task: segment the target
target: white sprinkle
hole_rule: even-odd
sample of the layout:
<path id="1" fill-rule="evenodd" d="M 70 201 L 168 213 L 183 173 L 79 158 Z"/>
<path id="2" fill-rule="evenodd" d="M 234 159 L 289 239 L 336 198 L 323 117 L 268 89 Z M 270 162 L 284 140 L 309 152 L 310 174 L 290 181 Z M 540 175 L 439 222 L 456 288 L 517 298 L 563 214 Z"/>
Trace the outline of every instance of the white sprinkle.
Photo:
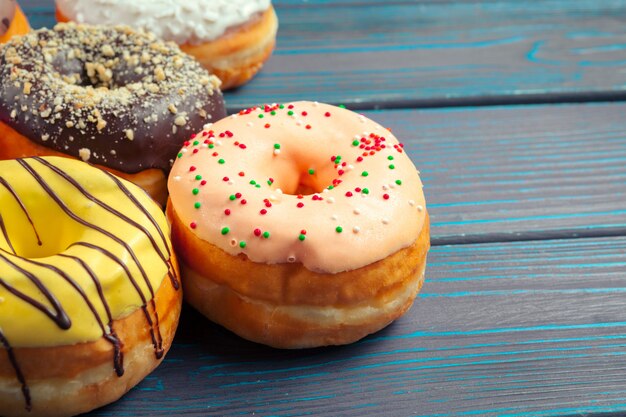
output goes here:
<path id="1" fill-rule="evenodd" d="M 227 183 L 228 185 L 232 185 L 235 183 L 231 180 L 228 180 Z"/>
<path id="2" fill-rule="evenodd" d="M 280 149 L 274 149 L 274 152 L 273 150 L 274 155 L 279 155 L 280 153 Z"/>
<path id="3" fill-rule="evenodd" d="M 357 134 L 354 136 L 355 141 L 356 140 L 360 140 L 361 136 Z"/>
<path id="4" fill-rule="evenodd" d="M 334 197 L 327 197 L 327 200 L 326 198 L 327 203 L 331 204 L 335 202 L 335 201 Z"/>
<path id="5" fill-rule="evenodd" d="M 216 140 L 214 144 L 217 146 L 221 146 L 222 145 L 222 141 L 220 140 Z"/>
<path id="6" fill-rule="evenodd" d="M 214 123 L 208 123 L 203 125 L 203 129 L 207 130 L 210 129 L 213 124 Z"/>
<path id="7" fill-rule="evenodd" d="M 43 141 L 47 141 L 49 138 L 49 134 L 45 134 L 41 136 L 41 140 Z"/>
<path id="8" fill-rule="evenodd" d="M 361 213 L 360 209 L 356 208 L 353 210 L 353 212 L 355 215 L 359 215 Z"/>
<path id="9" fill-rule="evenodd" d="M 316 107 L 320 104 L 316 101 L 314 101 L 312 105 L 314 107 Z"/>
<path id="10" fill-rule="evenodd" d="M 296 257 L 292 255 L 288 257 L 287 260 L 288 262 L 292 263 L 296 261 Z"/>
<path id="11" fill-rule="evenodd" d="M 181 153 L 187 153 L 188 151 L 188 149 L 186 148 L 182 148 L 181 151 Z"/>
<path id="12" fill-rule="evenodd" d="M 297 127 L 298 126 L 302 126 L 302 121 L 298 120 L 296 122 Z"/>
<path id="13" fill-rule="evenodd" d="M 201 146 L 203 148 L 208 148 L 209 146 L 210 145 L 206 143 L 202 143 Z"/>
<path id="14" fill-rule="evenodd" d="M 366 119 L 363 115 L 359 115 L 358 118 L 361 123 L 365 123 Z"/>
<path id="15" fill-rule="evenodd" d="M 415 201 L 413 200 L 409 200 L 408 203 L 410 206 L 414 206 L 415 205 Z"/>
<path id="16" fill-rule="evenodd" d="M 395 188 L 395 184 L 394 183 L 390 183 L 389 186 L 392 190 L 393 189 Z"/>
<path id="17" fill-rule="evenodd" d="M 233 114 L 229 117 L 232 119 L 234 119 L 238 117 L 238 114 L 234 113 L 236 114 Z"/>
<path id="18" fill-rule="evenodd" d="M 91 152 L 90 149 L 86 148 L 82 148 L 78 150 L 79 156 L 85 162 L 89 160 L 91 156 Z"/>
<path id="19" fill-rule="evenodd" d="M 354 165 L 350 164 L 348 166 L 347 164 L 346 170 L 348 170 L 349 171 L 354 169 Z"/>
<path id="20" fill-rule="evenodd" d="M 334 214 L 331 216 L 331 220 L 335 221 L 338 220 L 338 216 L 335 214 Z"/>
<path id="21" fill-rule="evenodd" d="M 277 197 L 276 196 L 272 194 L 273 195 L 270 195 L 269 199 L 272 201 L 276 201 L 277 199 Z"/>
<path id="22" fill-rule="evenodd" d="M 284 194 L 283 193 L 282 189 L 278 188 L 277 188 L 275 192 L 280 195 Z"/>
<path id="23" fill-rule="evenodd" d="M 237 240 L 233 238 L 230 242 L 231 246 L 236 246 L 237 244 Z"/>
<path id="24" fill-rule="evenodd" d="M 252 122 L 248 122 L 247 121 L 246 126 L 251 127 L 253 126 L 253 123 Z"/>
<path id="25" fill-rule="evenodd" d="M 353 232 L 355 233 L 359 233 L 361 229 L 360 228 L 359 226 L 354 226 L 353 228 Z"/>
<path id="26" fill-rule="evenodd" d="M 418 211 L 421 212 L 425 209 L 424 208 L 422 205 L 418 205 L 417 208 Z"/>
<path id="27" fill-rule="evenodd" d="M 383 218 L 382 221 L 383 224 L 387 224 L 389 223 L 389 219 L 385 218 Z"/>
<path id="28" fill-rule="evenodd" d="M 387 190 L 390 188 L 386 185 L 382 185 L 382 189 L 386 191 Z"/>
<path id="29" fill-rule="evenodd" d="M 181 180 L 181 176 L 175 176 L 173 177 L 174 181 L 179 181 Z"/>

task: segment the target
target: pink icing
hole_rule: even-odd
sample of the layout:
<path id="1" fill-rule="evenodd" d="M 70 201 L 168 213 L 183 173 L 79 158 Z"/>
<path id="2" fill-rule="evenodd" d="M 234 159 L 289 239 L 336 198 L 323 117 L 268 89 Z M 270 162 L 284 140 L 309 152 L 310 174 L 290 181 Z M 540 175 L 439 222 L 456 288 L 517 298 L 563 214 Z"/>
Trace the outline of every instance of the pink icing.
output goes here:
<path id="1" fill-rule="evenodd" d="M 210 125 L 186 142 L 173 166 L 168 183 L 171 201 L 179 217 L 198 237 L 215 245 L 232 255 L 243 253 L 252 261 L 266 263 L 300 262 L 311 271 L 333 273 L 356 269 L 382 259 L 416 241 L 425 221 L 425 201 L 418 172 L 391 132 L 374 122 L 349 110 L 321 103 L 297 102 L 288 105 L 249 109 Z"/>

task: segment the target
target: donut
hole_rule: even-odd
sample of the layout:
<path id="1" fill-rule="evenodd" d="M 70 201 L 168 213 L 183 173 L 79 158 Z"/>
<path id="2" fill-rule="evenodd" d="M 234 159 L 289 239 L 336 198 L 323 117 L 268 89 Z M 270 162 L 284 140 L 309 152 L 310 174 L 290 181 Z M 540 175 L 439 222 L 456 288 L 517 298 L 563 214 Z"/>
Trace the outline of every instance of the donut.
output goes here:
<path id="1" fill-rule="evenodd" d="M 182 302 L 177 261 L 170 244 L 168 224 L 160 208 L 140 187 L 81 161 L 60 157 L 34 157 L 0 162 L 0 413 L 4 416 L 66 416 L 85 412 L 116 400 L 146 376 L 159 364 L 170 347 L 178 321 Z"/>
<path id="2" fill-rule="evenodd" d="M 175 45 L 158 40 L 153 34 L 120 26 L 111 27 L 68 24 L 58 24 L 53 30 L 43 29 L 13 38 L 0 51 L 0 160 L 32 156 L 70 156 L 100 166 L 143 187 L 157 201 L 165 203 L 167 174 L 182 142 L 194 131 L 200 130 L 205 123 L 224 117 L 226 113 L 218 79 L 211 75 Z"/>
<path id="3" fill-rule="evenodd" d="M 13 35 L 21 35 L 27 33 L 30 29 L 27 19 L 18 5 L 15 0 L 0 0 L 0 43 L 6 43 Z"/>
<path id="4" fill-rule="evenodd" d="M 186 300 L 207 317 L 246 339 L 279 348 L 303 348 L 351 343 L 386 326 L 409 309 L 422 285 L 429 242 L 429 221 L 419 175 L 400 143 L 389 130 L 366 118 L 343 108 L 314 102 L 297 102 L 286 105 L 270 105 L 252 108 L 218 121 L 190 138 L 179 153 L 168 180 L 169 199 L 166 211 L 172 226 L 172 242 L 178 251 Z"/>
<path id="5" fill-rule="evenodd" d="M 176 0 L 163 0 L 156 2 L 149 0 L 137 0 L 130 2 L 122 0 L 56 0 L 56 19 L 61 22 L 71 21 L 94 24 L 126 24 L 151 30 L 164 39 L 176 42 L 183 51 L 193 56 L 212 73 L 218 76 L 222 82 L 222 89 L 234 88 L 247 82 L 258 72 L 271 54 L 275 44 L 278 22 L 275 12 L 269 0 L 213 0 L 209 2 L 197 0 L 183 2 Z"/>

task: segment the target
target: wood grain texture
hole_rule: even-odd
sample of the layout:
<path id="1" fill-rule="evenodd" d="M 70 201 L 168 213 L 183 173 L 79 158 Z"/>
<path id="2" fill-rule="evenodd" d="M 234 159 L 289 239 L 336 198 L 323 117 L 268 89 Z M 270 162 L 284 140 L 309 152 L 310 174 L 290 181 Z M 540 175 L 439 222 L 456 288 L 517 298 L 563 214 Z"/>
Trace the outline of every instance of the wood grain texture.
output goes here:
<path id="1" fill-rule="evenodd" d="M 432 225 L 433 244 L 538 239 L 566 237 L 626 234 L 626 104 L 604 103 L 596 104 L 483 107 L 451 109 L 367 111 L 365 115 L 392 129 L 395 135 L 405 143 L 405 149 L 422 174 Z"/>
<path id="2" fill-rule="evenodd" d="M 540 0 L 530 4 L 515 0 L 450 2 L 446 1 L 412 2 L 303 0 L 274 2 L 280 21 L 277 49 L 259 76 L 246 86 L 226 95 L 229 110 L 236 110 L 261 103 L 302 99 L 347 104 L 361 108 L 410 106 L 438 106 L 456 104 L 504 103 L 555 100 L 571 101 L 625 98 L 626 72 L 620 70 L 626 63 L 626 27 L 622 24 L 626 16 L 626 0 Z M 35 27 L 54 25 L 52 1 L 22 0 L 22 4 Z"/>
<path id="3" fill-rule="evenodd" d="M 268 416 L 357 416 L 453 416 L 474 415 L 525 416 L 576 415 L 623 410 L 626 406 L 626 320 L 624 276 L 626 265 L 626 238 L 465 245 L 436 247 L 431 251 L 425 288 L 409 313 L 389 327 L 351 346 L 284 352 L 249 343 L 213 325 L 191 310 L 186 311 L 173 349 L 161 367 L 118 403 L 93 413 L 97 416 L 164 416 L 168 415 L 213 416 L 259 415 Z"/>

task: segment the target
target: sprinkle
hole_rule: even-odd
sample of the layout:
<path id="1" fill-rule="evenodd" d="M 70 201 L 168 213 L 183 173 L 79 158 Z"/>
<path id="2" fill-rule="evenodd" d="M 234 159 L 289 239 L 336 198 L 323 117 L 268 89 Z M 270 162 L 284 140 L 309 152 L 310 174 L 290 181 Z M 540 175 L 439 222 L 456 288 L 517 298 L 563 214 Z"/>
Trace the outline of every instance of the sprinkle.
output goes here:
<path id="1" fill-rule="evenodd" d="M 229 177 L 225 176 L 223 178 L 224 183 L 225 182 L 229 181 Z"/>
<path id="2" fill-rule="evenodd" d="M 238 175 L 242 177 L 246 175 L 245 174 L 242 170 L 242 172 L 239 172 Z"/>
<path id="3" fill-rule="evenodd" d="M 272 116 L 277 114 L 276 113 L 275 111 L 271 111 L 270 113 Z"/>
<path id="4" fill-rule="evenodd" d="M 391 170 L 395 169 L 395 165 L 391 164 L 389 165 L 389 169 L 393 169 Z"/>
<path id="5" fill-rule="evenodd" d="M 303 115 L 301 116 L 307 116 L 308 113 L 305 111 L 304 110 L 301 114 Z"/>
<path id="6" fill-rule="evenodd" d="M 255 236 L 260 236 L 262 232 L 261 229 L 257 228 L 255 228 L 253 232 Z"/>
<path id="7" fill-rule="evenodd" d="M 352 197 L 353 195 L 354 194 L 350 191 L 347 191 L 345 194 L 346 197 Z"/>
<path id="8" fill-rule="evenodd" d="M 367 188 L 363 188 L 362 193 L 365 194 L 369 194 L 369 189 Z"/>
<path id="9" fill-rule="evenodd" d="M 353 212 L 355 215 L 359 215 L 361 213 L 360 209 L 356 208 L 353 210 Z"/>
<path id="10" fill-rule="evenodd" d="M 286 113 L 290 116 L 291 116 L 295 113 L 294 112 L 290 110 Z"/>
<path id="11" fill-rule="evenodd" d="M 389 195 L 387 194 L 383 194 L 383 198 L 386 200 L 390 199 L 389 198 Z"/>
<path id="12" fill-rule="evenodd" d="M 302 208 L 304 205 L 304 203 L 300 202 L 298 202 L 297 205 L 298 208 Z"/>
<path id="13" fill-rule="evenodd" d="M 191 222 L 190 224 L 190 228 L 192 229 L 196 229 L 197 225 L 195 222 Z"/>
<path id="14" fill-rule="evenodd" d="M 304 127 L 307 129 L 311 129 L 311 125 L 308 124 Z"/>
<path id="15" fill-rule="evenodd" d="M 240 202 L 240 204 L 244 205 L 247 204 L 247 200 L 246 199 L 242 199 Z"/>
<path id="16" fill-rule="evenodd" d="M 265 215 L 267 212 L 267 210 L 265 209 L 261 209 L 260 212 L 261 215 Z"/>
<path id="17" fill-rule="evenodd" d="M 274 149 L 280 149 L 281 147 L 282 146 L 278 143 L 275 143 L 274 145 Z"/>
<path id="18" fill-rule="evenodd" d="M 195 208 L 198 209 L 201 207 L 201 203 L 200 202 L 196 202 L 194 205 Z"/>
<path id="19" fill-rule="evenodd" d="M 192 191 L 192 192 L 193 195 L 197 195 L 199 193 L 199 189 L 198 188 L 194 188 Z"/>
<path id="20" fill-rule="evenodd" d="M 390 221 L 386 218 L 383 218 L 382 221 L 383 224 L 388 224 L 389 222 Z"/>
<path id="21" fill-rule="evenodd" d="M 242 248 L 242 249 L 246 247 L 246 242 L 244 241 L 240 241 L 239 244 L 240 248 Z"/>
<path id="22" fill-rule="evenodd" d="M 271 125 L 268 123 L 267 122 L 264 126 L 265 128 L 269 128 Z"/>
<path id="23" fill-rule="evenodd" d="M 354 226 L 353 228 L 353 232 L 355 233 L 359 233 L 361 229 L 360 228 L 359 226 Z"/>
<path id="24" fill-rule="evenodd" d="M 180 158 L 182 158 L 183 154 L 181 151 L 180 153 L 178 153 L 177 157 Z"/>
<path id="25" fill-rule="evenodd" d="M 399 179 L 394 182 L 398 185 L 402 185 L 402 181 Z"/>
<path id="26" fill-rule="evenodd" d="M 219 159 L 218 162 L 220 164 L 224 164 L 225 162 L 225 160 L 223 159 Z"/>
<path id="27" fill-rule="evenodd" d="M 341 104 L 340 104 L 337 106 L 343 109 L 347 108 L 346 107 L 345 105 Z"/>
<path id="28" fill-rule="evenodd" d="M 270 237 L 270 233 L 268 231 L 264 231 L 266 232 L 263 232 L 262 236 L 266 239 Z"/>
<path id="29" fill-rule="evenodd" d="M 287 258 L 288 262 L 292 263 L 295 262 L 296 258 L 296 257 L 292 255 Z"/>
<path id="30" fill-rule="evenodd" d="M 265 116 L 263 114 L 259 114 L 258 117 L 258 118 L 262 118 Z"/>
<path id="31" fill-rule="evenodd" d="M 190 166 L 189 169 L 190 172 L 192 172 L 196 170 L 196 167 L 194 166 Z"/>
<path id="32" fill-rule="evenodd" d="M 221 230 L 221 234 L 224 235 L 228 234 L 230 230 L 228 227 L 223 227 Z"/>
<path id="33" fill-rule="evenodd" d="M 309 175 L 314 175 L 315 172 L 314 169 L 309 169 L 308 171 Z"/>
<path id="34" fill-rule="evenodd" d="M 415 205 L 415 201 L 413 200 L 409 200 L 408 203 L 410 206 L 414 206 Z"/>
<path id="35" fill-rule="evenodd" d="M 331 113 L 330 112 L 326 112 L 325 115 L 325 117 L 330 117 L 331 115 Z"/>
<path id="36" fill-rule="evenodd" d="M 231 214 L 231 210 L 229 209 L 225 209 L 224 212 L 225 215 L 229 215 Z"/>
<path id="37" fill-rule="evenodd" d="M 307 233 L 305 229 L 302 229 L 300 232 L 300 234 L 306 235 L 306 233 Z"/>
<path id="38" fill-rule="evenodd" d="M 201 180 L 202 178 L 202 176 L 200 175 L 196 175 L 195 178 L 197 180 Z"/>
<path id="39" fill-rule="evenodd" d="M 300 241 L 304 241 L 306 238 L 307 237 L 303 234 L 300 234 L 298 238 Z"/>
<path id="40" fill-rule="evenodd" d="M 367 177 L 369 174 L 367 171 L 363 171 L 361 174 L 363 177 Z"/>
<path id="41" fill-rule="evenodd" d="M 230 195 L 229 198 L 231 201 L 235 200 L 236 198 L 237 197 L 233 194 L 234 195 Z"/>
<path id="42" fill-rule="evenodd" d="M 394 160 L 394 157 L 390 155 L 386 158 L 389 160 Z"/>
<path id="43" fill-rule="evenodd" d="M 354 140 L 352 143 L 353 146 L 357 146 L 359 145 L 359 141 L 358 140 Z"/>
<path id="44" fill-rule="evenodd" d="M 337 226 L 335 230 L 336 230 L 337 233 L 341 233 L 343 230 L 344 229 L 340 226 Z"/>
<path id="45" fill-rule="evenodd" d="M 418 204 L 417 209 L 420 213 L 421 212 L 424 210 L 423 206 L 419 205 Z"/>

